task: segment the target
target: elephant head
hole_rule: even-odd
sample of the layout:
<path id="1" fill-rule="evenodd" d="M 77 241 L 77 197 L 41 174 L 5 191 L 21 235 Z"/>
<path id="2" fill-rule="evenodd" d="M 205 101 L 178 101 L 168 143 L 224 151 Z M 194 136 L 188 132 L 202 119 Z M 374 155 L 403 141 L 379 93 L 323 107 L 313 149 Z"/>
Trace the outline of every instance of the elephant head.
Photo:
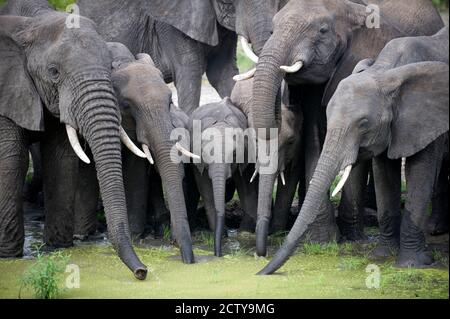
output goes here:
<path id="1" fill-rule="evenodd" d="M 175 27 L 195 40 L 205 43 L 212 46 L 216 46 L 219 41 L 217 26 L 217 22 L 222 26 L 229 30 L 234 31 L 243 37 L 245 45 L 251 59 L 255 60 L 272 32 L 272 20 L 274 15 L 286 4 L 288 0 L 175 0 L 170 1 L 162 0 L 153 0 L 146 3 L 149 9 L 150 14 L 156 19 L 169 24 Z M 253 53 L 249 43 L 253 45 Z"/>
<path id="2" fill-rule="evenodd" d="M 122 173 L 120 131 L 121 117 L 111 81 L 111 57 L 106 42 L 99 36 L 92 21 L 80 17 L 80 28 L 69 28 L 66 24 L 68 14 L 58 13 L 50 9 L 37 17 L 29 18 L 14 16 L 0 16 L 0 103 L 0 115 L 7 117 L 23 128 L 34 131 L 44 131 L 44 112 L 56 117 L 67 127 L 70 142 L 78 156 L 85 162 L 90 162 L 80 144 L 77 133 L 84 137 L 92 152 L 97 170 L 97 175 L 104 204 L 110 240 L 122 260 L 133 272 L 136 278 L 145 279 L 148 270 L 139 260 L 132 247 L 128 224 Z"/>
<path id="3" fill-rule="evenodd" d="M 267 128 L 278 127 L 277 123 L 279 112 L 279 104 L 275 103 L 283 77 L 288 74 L 286 79 L 290 84 L 313 83 L 320 84 L 325 83 L 331 78 L 336 67 L 347 47 L 351 32 L 364 24 L 366 17 L 366 7 L 347 0 L 340 1 L 332 0 L 316 0 L 312 1 L 298 0 L 291 0 L 286 5 L 274 18 L 274 27 L 273 34 L 267 42 L 262 53 L 256 70 L 253 89 L 254 101 L 254 124 L 256 128 Z"/>
<path id="4" fill-rule="evenodd" d="M 171 158 L 171 151 L 175 146 L 175 142 L 171 141 L 171 133 L 174 128 L 185 127 L 187 122 L 187 116 L 182 117 L 172 102 L 172 93 L 164 81 L 161 73 L 155 66 L 150 56 L 146 54 L 139 54 L 136 59 L 126 47 L 119 43 L 109 43 L 109 48 L 112 54 L 113 60 L 112 64 L 113 68 L 112 79 L 114 88 L 117 94 L 120 106 L 124 115 L 124 128 L 136 131 L 136 139 L 143 149 L 151 165 L 155 164 L 161 176 L 162 182 L 167 195 L 169 208 L 172 218 L 172 225 L 175 237 L 181 248 L 182 259 L 186 263 L 194 263 L 194 258 L 182 184 L 184 170 L 181 164 L 174 163 Z"/>
<path id="5" fill-rule="evenodd" d="M 202 133 L 201 142 L 203 158 L 203 162 L 195 164 L 201 176 L 207 173 L 212 184 L 215 210 L 216 210 L 215 229 L 215 256 L 222 257 L 221 244 L 225 223 L 225 207 L 226 185 L 227 180 L 238 170 L 242 174 L 246 167 L 246 151 L 244 136 L 244 131 L 247 127 L 247 118 L 241 111 L 232 104 L 229 98 L 225 98 L 221 102 L 202 106 L 195 111 L 191 116 L 189 122 L 189 130 L 194 138 L 196 126 L 200 123 Z M 197 141 L 193 140 L 193 150 Z"/>
<path id="6" fill-rule="evenodd" d="M 354 165 L 358 160 L 377 156 L 385 152 L 390 159 L 407 158 L 419 152 L 449 130 L 448 112 L 449 94 L 448 82 L 449 68 L 448 64 L 440 62 L 420 62 L 389 69 L 374 66 L 354 74 L 341 82 L 330 102 L 327 112 L 328 126 L 325 144 L 299 215 L 294 226 L 280 249 L 267 267 L 262 270 L 259 274 L 271 274 L 283 265 L 296 248 L 301 237 L 307 228 L 315 219 L 322 198 L 326 196 L 339 171 L 344 169 L 344 174 L 333 195 L 342 189 Z"/>
<path id="7" fill-rule="evenodd" d="M 285 182 L 285 170 L 294 158 L 298 149 L 300 141 L 300 131 L 303 119 L 298 108 L 290 105 L 288 85 L 282 84 L 282 90 L 283 92 L 281 105 L 282 121 L 278 136 L 278 163 L 277 170 L 271 174 L 260 174 L 259 180 L 258 197 L 256 237 L 256 252 L 258 256 L 266 256 L 267 252 L 267 241 L 269 230 L 269 226 L 272 214 L 272 203 L 275 181 L 278 179 L 284 186 Z M 231 100 L 249 117 L 249 126 L 252 127 L 252 111 L 251 113 L 253 79 L 237 82 L 232 93 Z M 258 167 L 254 175 L 254 179 L 258 173 Z"/>

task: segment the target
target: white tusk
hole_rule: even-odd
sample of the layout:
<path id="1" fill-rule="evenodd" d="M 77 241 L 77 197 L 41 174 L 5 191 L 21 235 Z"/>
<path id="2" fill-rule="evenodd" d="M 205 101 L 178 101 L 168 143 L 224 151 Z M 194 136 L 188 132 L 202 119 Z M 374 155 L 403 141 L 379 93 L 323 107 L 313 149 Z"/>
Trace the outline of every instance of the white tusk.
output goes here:
<path id="1" fill-rule="evenodd" d="M 251 178 L 250 183 L 253 183 L 256 178 L 258 175 L 258 169 L 255 169 L 255 171 L 252 177 Z"/>
<path id="2" fill-rule="evenodd" d="M 352 165 L 350 165 L 345 168 L 342 178 L 336 187 L 332 194 L 332 197 L 334 197 L 341 191 L 349 177 L 352 169 Z"/>
<path id="3" fill-rule="evenodd" d="M 90 160 L 82 148 L 79 141 L 77 133 L 75 129 L 69 125 L 66 125 L 66 130 L 69 140 L 70 143 L 73 149 L 76 154 L 84 163 L 89 164 L 92 162 Z"/>
<path id="4" fill-rule="evenodd" d="M 284 186 L 286 185 L 285 174 L 284 176 L 284 171 L 282 171 L 281 173 L 280 171 L 280 176 L 282 183 L 283 187 Z"/>
<path id="5" fill-rule="evenodd" d="M 146 144 L 144 144 L 142 145 L 143 149 L 144 153 L 145 153 L 147 158 L 151 165 L 154 165 L 154 161 L 149 148 Z"/>
<path id="6" fill-rule="evenodd" d="M 241 42 L 244 53 L 248 56 L 247 57 L 255 63 L 258 63 L 259 59 L 259 58 L 253 51 L 248 41 L 245 37 L 241 37 Z"/>
<path id="7" fill-rule="evenodd" d="M 247 80 L 253 78 L 256 72 L 256 68 L 254 68 L 245 73 L 234 76 L 233 79 L 236 82 Z"/>
<path id="8" fill-rule="evenodd" d="M 176 146 L 176 149 L 184 155 L 193 159 L 200 160 L 201 158 L 201 157 L 187 150 L 178 142 L 177 142 L 175 146 Z"/>
<path id="9" fill-rule="evenodd" d="M 288 73 L 295 73 L 299 71 L 303 66 L 303 62 L 301 61 L 299 61 L 297 62 L 291 66 L 281 66 L 280 69 L 285 72 Z"/>
<path id="10" fill-rule="evenodd" d="M 128 149 L 137 156 L 143 158 L 147 158 L 146 154 L 141 151 L 133 142 L 129 137 L 125 131 L 121 126 L 120 129 L 120 138 L 121 140 Z"/>

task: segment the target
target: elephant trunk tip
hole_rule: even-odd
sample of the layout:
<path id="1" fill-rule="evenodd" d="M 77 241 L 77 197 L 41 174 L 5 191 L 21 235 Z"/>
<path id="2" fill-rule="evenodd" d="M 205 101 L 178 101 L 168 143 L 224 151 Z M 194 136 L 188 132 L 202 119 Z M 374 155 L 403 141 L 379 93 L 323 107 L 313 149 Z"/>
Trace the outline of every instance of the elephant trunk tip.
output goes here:
<path id="1" fill-rule="evenodd" d="M 146 267 L 139 267 L 133 271 L 135 278 L 142 281 L 146 279 L 148 271 Z"/>
<path id="2" fill-rule="evenodd" d="M 256 252 L 257 256 L 261 257 L 265 257 L 267 254 L 267 242 L 268 234 L 269 222 L 266 220 L 262 221 L 260 221 L 257 226 L 256 233 Z"/>
<path id="3" fill-rule="evenodd" d="M 217 216 L 215 234 L 215 256 L 218 257 L 222 257 L 222 250 L 221 246 L 223 233 L 225 225 L 225 216 Z"/>

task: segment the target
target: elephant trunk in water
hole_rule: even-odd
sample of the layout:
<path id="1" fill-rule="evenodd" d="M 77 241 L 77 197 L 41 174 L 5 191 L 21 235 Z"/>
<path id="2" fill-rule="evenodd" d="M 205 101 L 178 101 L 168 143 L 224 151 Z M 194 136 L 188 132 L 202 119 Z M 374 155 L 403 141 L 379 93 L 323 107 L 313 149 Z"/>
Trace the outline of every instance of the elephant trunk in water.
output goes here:
<path id="1" fill-rule="evenodd" d="M 314 222 L 320 207 L 324 204 L 322 199 L 326 198 L 328 192 L 340 169 L 354 162 L 355 153 L 353 150 L 356 144 L 344 139 L 345 134 L 341 128 L 328 132 L 323 150 L 311 182 L 301 210 L 292 229 L 285 240 L 282 246 L 268 265 L 257 274 L 264 275 L 272 274 L 283 265 L 294 252 L 298 245 L 302 236 L 305 232 L 310 224 Z"/>
<path id="2" fill-rule="evenodd" d="M 272 201 L 274 186 L 277 174 L 261 174 L 259 180 L 259 190 L 258 199 L 257 214 L 256 237 L 256 252 L 258 256 L 267 256 L 267 240 L 269 229 L 269 225 L 271 217 Z"/>
<path id="3" fill-rule="evenodd" d="M 167 198 L 171 219 L 171 223 L 175 238 L 180 247 L 183 262 L 187 264 L 191 264 L 195 262 L 192 247 L 192 243 L 183 189 L 182 185 L 182 181 L 184 174 L 182 164 L 174 163 L 171 158 L 171 151 L 174 143 L 170 141 L 170 130 L 161 127 L 161 123 L 171 123 L 167 122 L 158 123 L 148 122 L 153 123 L 151 132 L 155 132 L 151 138 L 152 149 L 156 151 L 155 155 L 155 163 L 158 168 Z"/>
<path id="4" fill-rule="evenodd" d="M 218 163 L 209 165 L 209 174 L 212 181 L 215 208 L 216 212 L 215 227 L 215 256 L 219 257 L 222 256 L 221 245 L 225 224 L 225 199 L 226 177 L 227 168 L 225 163 L 217 164 Z"/>
<path id="5" fill-rule="evenodd" d="M 80 131 L 91 148 L 96 167 L 100 190 L 104 205 L 110 241 L 121 259 L 134 274 L 137 279 L 144 280 L 147 274 L 147 268 L 138 258 L 132 247 L 127 215 L 126 204 L 122 172 L 121 144 L 119 130 L 120 124 L 119 111 L 110 80 L 106 78 L 86 81 L 78 85 L 79 89 L 78 98 L 73 102 L 80 105 L 79 112 L 74 115 Z"/>

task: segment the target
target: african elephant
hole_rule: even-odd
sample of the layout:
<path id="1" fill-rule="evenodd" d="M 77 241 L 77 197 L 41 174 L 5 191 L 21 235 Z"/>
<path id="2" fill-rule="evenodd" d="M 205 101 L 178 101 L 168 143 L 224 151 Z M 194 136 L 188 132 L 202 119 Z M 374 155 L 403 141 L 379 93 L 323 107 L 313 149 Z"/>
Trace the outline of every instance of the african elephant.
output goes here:
<path id="1" fill-rule="evenodd" d="M 229 98 L 225 98 L 222 102 L 200 106 L 190 117 L 188 126 L 194 151 L 196 150 L 195 138 L 197 129 L 201 136 L 202 161 L 194 161 L 195 168 L 194 173 L 198 188 L 203 199 L 210 227 L 215 232 L 215 256 L 222 256 L 221 243 L 225 226 L 226 181 L 230 179 L 235 181 L 240 200 L 246 215 L 250 215 L 253 221 L 256 217 L 256 201 L 257 191 L 249 183 L 252 171 L 248 163 L 248 143 L 244 137 L 247 129 L 247 119 L 244 113 L 234 106 Z M 211 152 L 211 147 L 215 148 Z"/>
<path id="2" fill-rule="evenodd" d="M 357 62 L 365 58 L 375 58 L 389 40 L 397 37 L 434 34 L 443 27 L 442 18 L 429 0 L 400 1 L 370 1 L 379 6 L 380 16 L 380 26 L 375 25 L 379 16 L 375 13 L 367 13 L 366 1 L 330 0 L 291 0 L 274 16 L 274 31 L 261 53 L 254 77 L 253 97 L 253 119 L 255 128 L 278 128 L 280 121 L 280 104 L 276 103 L 282 79 L 288 82 L 290 91 L 299 98 L 304 117 L 304 125 L 302 129 L 305 178 L 304 184 L 308 187 L 318 161 L 326 132 L 326 106 L 338 83 L 351 73 Z M 361 162 L 352 172 L 351 178 L 344 190 L 339 213 L 351 215 L 341 220 L 357 221 L 363 212 L 363 197 L 369 166 L 369 162 Z M 320 213 L 308 231 L 311 240 L 323 242 L 336 239 L 336 231 L 334 210 L 329 199 L 325 195 L 320 204 Z M 340 229 L 346 232 L 345 236 L 360 237 L 355 229 L 357 222 Z M 421 19 L 416 19 L 416 13 L 420 9 Z"/>
<path id="3" fill-rule="evenodd" d="M 96 31 L 96 27 L 90 20 L 80 17 L 80 28 L 72 28 L 67 24 L 68 14 L 56 12 L 43 0 L 38 1 L 10 0 L 0 10 L 0 61 L 0 154 L 0 257 L 18 257 L 23 253 L 24 231 L 22 211 L 22 188 L 28 166 L 28 146 L 39 134 L 41 143 L 46 214 L 44 242 L 50 246 L 67 247 L 73 243 L 73 213 L 74 193 L 70 191 L 77 182 L 78 160 L 75 154 L 86 162 L 90 162 L 81 145 L 77 132 L 81 134 L 91 149 L 97 170 L 97 175 L 104 204 L 110 240 L 122 260 L 138 279 L 144 280 L 148 271 L 133 250 L 129 231 L 122 174 L 121 137 L 120 115 L 111 80 L 111 57 L 106 43 Z"/>
<path id="4" fill-rule="evenodd" d="M 292 230 L 272 261 L 260 273 L 269 275 L 283 265 L 295 249 L 303 232 L 314 220 L 321 198 L 327 195 L 333 181 L 340 170 L 344 169 L 343 176 L 332 195 L 341 190 L 350 175 L 353 166 L 357 161 L 372 158 L 380 228 L 380 238 L 377 246 L 373 252 L 374 256 L 386 256 L 400 248 L 396 264 L 401 267 L 423 267 L 432 264 L 432 258 L 426 254 L 424 231 L 428 207 L 448 140 L 449 121 L 448 116 L 449 104 L 448 27 L 432 37 L 409 37 L 392 40 L 383 50 L 376 61 L 369 59 L 363 60 L 356 66 L 352 75 L 342 81 L 330 101 L 327 111 L 328 128 L 324 147 L 300 213 Z M 402 218 L 400 212 L 401 182 L 401 159 L 406 157 L 406 171 L 407 191 L 405 212 Z"/>
<path id="5" fill-rule="evenodd" d="M 273 221 L 273 231 L 282 231 L 286 230 L 287 224 L 287 220 L 300 177 L 301 171 L 298 166 L 301 142 L 299 129 L 302 125 L 303 118 L 300 109 L 294 105 L 289 104 L 291 102 L 287 85 L 283 85 L 283 93 L 281 105 L 282 119 L 281 128 L 278 135 L 278 160 L 276 172 L 271 174 L 259 174 L 258 191 L 257 222 L 256 229 L 256 253 L 260 256 L 266 256 L 267 252 L 267 241 L 270 222 Z M 235 87 L 232 93 L 231 100 L 236 106 L 244 112 L 249 119 L 249 126 L 253 127 L 252 113 L 250 109 L 253 100 L 252 95 L 253 79 L 237 82 Z M 275 204 L 273 207 L 273 193 L 276 180 L 279 180 L 276 196 Z M 254 177 L 259 172 L 256 169 Z M 272 210 L 274 214 L 272 217 Z"/>

